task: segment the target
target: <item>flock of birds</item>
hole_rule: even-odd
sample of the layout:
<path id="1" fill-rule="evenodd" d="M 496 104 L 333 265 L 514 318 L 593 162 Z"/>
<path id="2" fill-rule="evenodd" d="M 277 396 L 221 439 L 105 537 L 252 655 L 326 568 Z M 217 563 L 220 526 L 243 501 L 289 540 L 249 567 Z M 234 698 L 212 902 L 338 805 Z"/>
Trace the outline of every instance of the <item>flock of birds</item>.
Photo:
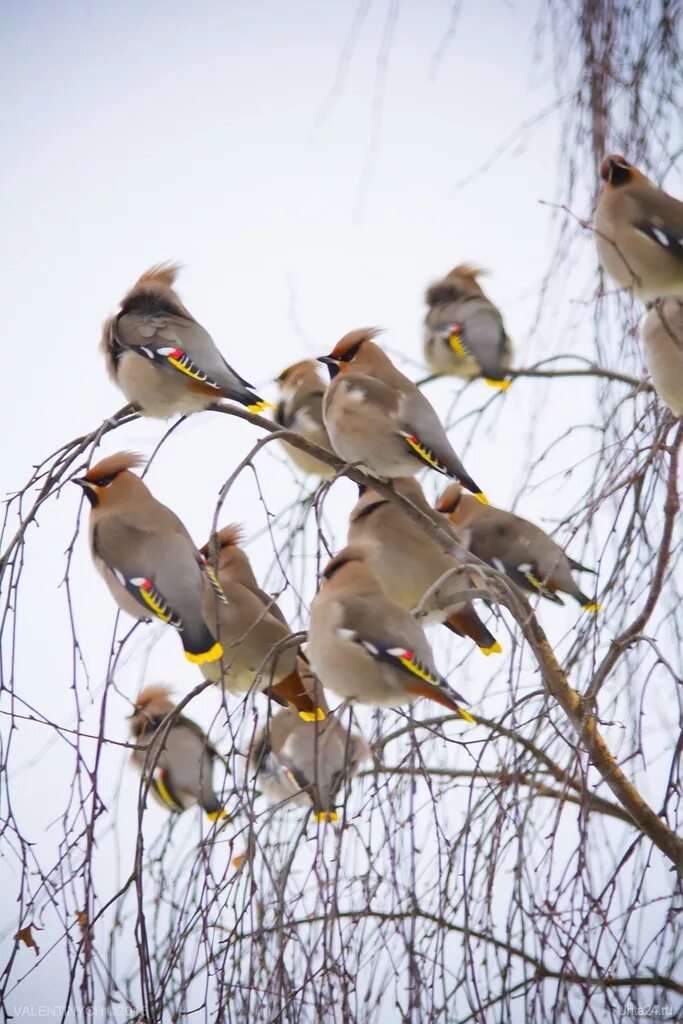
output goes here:
<path id="1" fill-rule="evenodd" d="M 252 743 L 247 756 L 259 790 L 271 800 L 309 804 L 318 821 L 336 820 L 335 795 L 370 751 L 364 738 L 343 726 L 339 713 L 329 711 L 325 689 L 347 702 L 393 707 L 426 697 L 472 722 L 463 699 L 438 672 L 421 621 L 436 621 L 489 654 L 502 651 L 469 598 L 482 579 L 462 558 L 469 553 L 503 573 L 519 588 L 561 604 L 565 593 L 591 613 L 600 610 L 595 598 L 579 588 L 575 574 L 592 571 L 573 560 L 535 524 L 490 504 L 454 450 L 435 411 L 416 384 L 399 371 L 375 341 L 375 329 L 359 329 L 346 334 L 327 355 L 293 365 L 280 374 L 276 423 L 310 443 L 305 450 L 285 441 L 288 456 L 304 472 L 326 478 L 336 472 L 319 456 L 324 449 L 369 476 L 389 484 L 401 500 L 365 485 L 350 516 L 347 546 L 327 563 L 311 607 L 305 652 L 273 598 L 260 588 L 235 525 L 225 526 L 199 549 L 178 517 L 152 495 L 135 471 L 143 461 L 129 451 L 110 455 L 77 479 L 90 504 L 89 537 L 93 559 L 119 607 L 137 619 L 158 619 L 177 629 L 186 656 L 209 679 L 238 697 L 257 690 L 281 705 Z M 192 413 L 225 398 L 260 413 L 269 407 L 226 362 L 207 331 L 191 316 L 174 289 L 178 266 L 162 263 L 142 275 L 104 326 L 102 345 L 109 374 L 142 415 L 164 418 Z M 621 156 L 609 156 L 600 167 L 604 185 L 593 220 L 599 257 L 607 273 L 649 306 L 641 327 L 645 357 L 656 391 L 678 417 L 683 411 L 683 204 L 657 188 Z M 201 727 L 177 711 L 167 686 L 149 685 L 137 697 L 131 721 L 134 761 L 158 801 L 175 813 L 198 803 L 212 821 L 226 815 L 211 778 L 218 754 Z M 513 350 L 500 313 L 478 284 L 481 271 L 463 263 L 426 291 L 424 359 L 434 373 L 483 378 L 494 387 L 507 388 Z M 432 508 L 414 475 L 427 467 L 452 480 Z M 415 510 L 448 535 L 452 550 L 422 528 Z M 329 368 L 329 384 L 320 377 L 318 362 Z"/>

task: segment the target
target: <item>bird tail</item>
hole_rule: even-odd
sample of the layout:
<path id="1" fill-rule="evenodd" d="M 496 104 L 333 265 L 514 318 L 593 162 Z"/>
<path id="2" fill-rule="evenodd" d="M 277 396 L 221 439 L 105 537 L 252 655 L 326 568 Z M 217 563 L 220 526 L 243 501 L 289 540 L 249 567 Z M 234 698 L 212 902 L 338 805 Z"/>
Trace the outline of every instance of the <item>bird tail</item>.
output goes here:
<path id="1" fill-rule="evenodd" d="M 214 796 L 211 800 L 204 803 L 203 806 L 206 816 L 209 821 L 214 822 L 223 820 L 227 821 L 229 820 L 229 816 L 225 809 L 221 804 L 219 800 Z"/>
<path id="2" fill-rule="evenodd" d="M 438 686 L 417 679 L 406 682 L 406 689 L 412 696 L 427 698 L 449 709 L 471 724 L 475 724 L 475 720 L 461 705 L 457 699 L 458 695 L 448 687 L 444 685 Z"/>
<path id="3" fill-rule="evenodd" d="M 466 636 L 472 639 L 486 656 L 496 653 L 502 653 L 502 646 L 490 632 L 471 606 L 465 606 L 444 621 L 445 626 L 457 634 Z"/>
<path id="4" fill-rule="evenodd" d="M 577 588 L 576 591 L 573 591 L 571 596 L 580 604 L 582 609 L 585 611 L 593 613 L 597 613 L 602 610 L 602 605 L 593 598 L 590 597 Z"/>
<path id="5" fill-rule="evenodd" d="M 305 721 L 323 721 L 326 717 L 326 713 L 319 700 L 312 694 L 303 681 L 297 669 L 283 679 L 270 687 L 267 693 L 279 702 L 284 701 L 293 705 L 299 713 L 300 718 Z"/>
<path id="6" fill-rule="evenodd" d="M 219 660 L 223 654 L 223 647 L 215 638 L 203 620 L 193 626 L 183 625 L 180 630 L 185 656 L 191 662 L 198 665 Z"/>
<path id="7" fill-rule="evenodd" d="M 587 567 L 573 559 L 567 556 L 570 567 L 574 570 L 580 572 L 584 572 L 589 573 L 593 575 L 597 575 L 597 571 L 591 568 Z"/>

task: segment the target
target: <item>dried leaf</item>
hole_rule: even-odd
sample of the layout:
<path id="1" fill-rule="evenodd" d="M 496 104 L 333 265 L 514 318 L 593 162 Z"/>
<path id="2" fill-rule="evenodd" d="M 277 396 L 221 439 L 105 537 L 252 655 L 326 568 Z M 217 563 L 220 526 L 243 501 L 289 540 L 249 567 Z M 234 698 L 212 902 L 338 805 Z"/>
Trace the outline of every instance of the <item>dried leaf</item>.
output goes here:
<path id="1" fill-rule="evenodd" d="M 18 931 L 15 936 L 15 939 L 23 943 L 26 947 L 35 949 L 36 956 L 40 955 L 40 950 L 34 938 L 32 929 L 43 930 L 32 924 L 29 924 Z"/>

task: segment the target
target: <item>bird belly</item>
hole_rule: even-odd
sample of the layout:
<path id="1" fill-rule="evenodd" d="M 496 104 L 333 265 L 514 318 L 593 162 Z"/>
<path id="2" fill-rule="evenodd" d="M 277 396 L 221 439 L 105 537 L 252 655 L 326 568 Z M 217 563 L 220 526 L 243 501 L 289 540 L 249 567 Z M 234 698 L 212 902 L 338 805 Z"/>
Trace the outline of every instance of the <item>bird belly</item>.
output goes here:
<path id="1" fill-rule="evenodd" d="M 676 416 L 681 416 L 683 412 L 683 349 L 675 348 L 673 340 L 664 352 L 659 346 L 644 343 L 644 350 L 645 362 L 651 376 L 653 384 L 657 393 L 662 400 Z"/>
<path id="2" fill-rule="evenodd" d="M 481 369 L 477 361 L 468 354 L 459 355 L 453 349 L 441 336 L 427 336 L 424 345 L 425 359 L 429 368 L 433 373 L 453 375 L 463 379 L 470 379 L 480 376 Z"/>
<path id="3" fill-rule="evenodd" d="M 124 352 L 121 356 L 117 370 L 117 380 L 121 389 L 130 402 L 137 404 L 144 415 L 154 418 L 167 419 L 175 415 L 191 413 L 206 408 L 217 397 L 191 390 L 181 376 L 174 370 L 159 366 L 134 352 Z"/>
<path id="4" fill-rule="evenodd" d="M 117 579 L 109 567 L 100 559 L 95 557 L 95 564 L 119 608 L 136 619 L 143 620 L 152 618 L 150 611 L 137 601 Z"/>

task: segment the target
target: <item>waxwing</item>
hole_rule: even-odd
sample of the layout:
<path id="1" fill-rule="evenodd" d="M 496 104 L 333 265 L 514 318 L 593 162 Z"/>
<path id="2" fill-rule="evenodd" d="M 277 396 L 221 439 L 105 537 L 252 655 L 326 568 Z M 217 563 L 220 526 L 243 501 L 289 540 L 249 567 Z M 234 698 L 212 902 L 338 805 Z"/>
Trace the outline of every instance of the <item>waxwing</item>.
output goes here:
<path id="1" fill-rule="evenodd" d="M 187 659 L 197 664 L 215 661 L 221 657 L 222 649 L 203 618 L 202 605 L 205 580 L 212 589 L 218 602 L 225 601 L 211 568 L 202 557 L 184 525 L 172 511 L 155 499 L 141 479 L 130 470 L 143 464 L 143 457 L 129 452 L 120 452 L 102 460 L 73 482 L 82 487 L 90 504 L 89 534 L 92 557 L 120 608 L 137 619 L 158 619 L 175 627 L 179 632 Z"/>
<path id="2" fill-rule="evenodd" d="M 647 303 L 659 297 L 683 295 L 683 203 L 660 189 L 621 155 L 609 155 L 601 163 L 600 175 L 605 183 L 595 210 L 594 226 L 599 259 L 605 271 L 622 287 L 630 289 L 638 298 Z"/>
<path id="3" fill-rule="evenodd" d="M 213 789 L 213 767 L 216 760 L 222 760 L 204 732 L 196 723 L 182 715 L 177 716 L 169 727 L 163 723 L 175 706 L 170 697 L 170 689 L 160 685 L 151 685 L 142 690 L 136 700 L 133 713 L 130 717 L 130 731 L 137 745 L 132 755 L 132 762 L 144 778 L 149 778 L 150 790 L 160 804 L 174 813 L 179 813 L 196 804 L 200 805 L 211 821 L 228 817 Z"/>
<path id="4" fill-rule="evenodd" d="M 487 271 L 468 264 L 459 264 L 442 280 L 434 283 L 426 291 L 425 300 L 429 308 L 425 319 L 424 340 L 424 354 L 427 365 L 433 373 L 454 375 L 466 379 L 482 376 L 487 384 L 505 390 L 509 385 L 504 372 L 510 367 L 513 350 L 505 329 L 501 313 L 485 294 L 477 279 Z"/>
<path id="5" fill-rule="evenodd" d="M 349 546 L 330 561 L 323 573 L 323 583 L 312 603 L 307 648 L 312 668 L 324 686 L 346 700 L 378 706 L 395 706 L 425 697 L 447 707 L 469 722 L 474 720 L 461 706 L 465 701 L 436 670 L 429 644 L 422 628 L 410 613 L 386 597 L 377 578 L 365 562 L 362 548 Z"/>
<path id="6" fill-rule="evenodd" d="M 345 728 L 334 714 L 329 714 L 324 722 L 303 722 L 293 709 L 287 708 L 277 712 L 256 736 L 250 754 L 249 764 L 256 777 L 256 786 L 272 804 L 286 800 L 299 805 L 313 806 L 316 821 L 339 820 L 335 808 L 335 798 L 344 780 L 354 774 L 361 763 L 370 758 L 370 748 L 362 736 Z"/>
<path id="7" fill-rule="evenodd" d="M 644 349 L 645 361 L 652 378 L 655 389 L 662 400 L 677 417 L 683 415 L 683 300 L 675 298 L 668 298 L 657 301 L 641 321 L 640 332 Z"/>
<path id="8" fill-rule="evenodd" d="M 324 704 L 319 684 L 306 669 L 305 660 L 295 644 L 286 644 L 293 634 L 274 599 L 259 588 L 247 555 L 241 546 L 241 529 L 234 524 L 221 529 L 202 549 L 202 554 L 215 569 L 225 601 L 218 600 L 212 586 L 206 586 L 203 606 L 205 618 L 219 639 L 224 651 L 223 660 L 202 665 L 204 677 L 222 685 L 234 695 L 242 695 L 254 688 L 264 691 L 280 703 L 291 701 L 306 721 L 325 718 Z"/>
<path id="9" fill-rule="evenodd" d="M 333 448 L 340 458 L 373 476 L 388 479 L 403 476 L 412 476 L 427 466 L 446 476 L 457 478 L 482 501 L 486 500 L 480 488 L 468 474 L 452 447 L 435 411 L 416 385 L 399 371 L 384 352 L 372 340 L 379 332 L 375 329 L 366 328 L 350 332 L 341 339 L 330 354 L 319 359 L 330 367 L 331 382 L 328 386 L 323 403 L 323 417 Z"/>
<path id="10" fill-rule="evenodd" d="M 448 514 L 452 522 L 469 532 L 469 549 L 477 557 L 505 574 L 521 589 L 538 594 L 557 604 L 564 604 L 557 591 L 571 595 L 586 611 L 597 612 L 601 606 L 592 598 L 583 593 L 573 578 L 572 571 L 594 573 L 594 571 L 569 558 L 558 544 L 536 525 L 512 513 L 490 506 L 483 508 L 461 489 L 458 484 L 450 484 L 436 504 L 437 511 Z"/>
<path id="11" fill-rule="evenodd" d="M 326 385 L 319 377 L 316 360 L 304 360 L 287 368 L 277 377 L 280 393 L 280 400 L 275 410 L 274 419 L 279 426 L 298 433 L 305 439 L 331 452 L 332 448 L 322 417 L 322 404 Z M 304 472 L 325 478 L 334 474 L 333 469 L 313 456 L 285 442 L 283 446 L 292 462 Z"/>
<path id="12" fill-rule="evenodd" d="M 180 266 L 164 262 L 147 270 L 123 299 L 119 313 L 105 321 L 101 343 L 109 375 L 130 401 L 139 407 L 144 416 L 166 418 L 203 409 L 222 398 L 230 399 L 247 407 L 250 411 L 259 412 L 269 407 L 228 364 L 205 329 L 192 317 L 173 288 Z"/>
<path id="13" fill-rule="evenodd" d="M 415 611 L 427 591 L 449 573 L 430 598 L 428 607 L 424 609 L 426 621 L 440 621 L 457 634 L 469 636 L 486 655 L 501 652 L 502 648 L 481 620 L 471 603 L 452 598 L 455 594 L 472 588 L 469 574 L 462 569 L 460 561 L 427 535 L 423 529 L 394 501 L 369 488 L 362 488 L 362 493 L 350 516 L 347 544 L 363 548 L 366 563 L 377 576 L 385 595 L 409 611 Z M 446 517 L 430 507 L 418 482 L 412 478 L 395 478 L 393 487 L 463 547 L 463 540 Z"/>

